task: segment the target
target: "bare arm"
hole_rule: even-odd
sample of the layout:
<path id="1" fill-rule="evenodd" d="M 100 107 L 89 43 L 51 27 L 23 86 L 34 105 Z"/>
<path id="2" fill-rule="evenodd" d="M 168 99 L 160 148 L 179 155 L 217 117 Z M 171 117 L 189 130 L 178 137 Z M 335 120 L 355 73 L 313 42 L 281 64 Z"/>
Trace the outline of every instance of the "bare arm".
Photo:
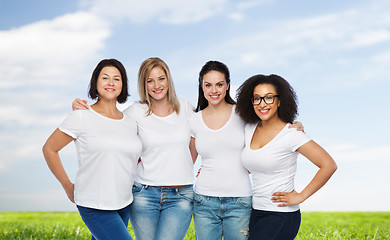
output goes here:
<path id="1" fill-rule="evenodd" d="M 195 146 L 195 138 L 191 137 L 190 144 L 189 148 L 190 148 L 191 155 L 193 162 L 194 163 L 195 163 L 198 155 L 198 153 Z"/>
<path id="2" fill-rule="evenodd" d="M 335 162 L 332 158 L 323 148 L 313 141 L 309 141 L 309 142 L 301 146 L 297 151 L 303 155 L 319 168 L 316 174 L 308 185 L 299 193 L 295 191 L 289 193 L 283 192 L 278 192 L 274 193 L 271 199 L 274 202 L 283 202 L 277 206 L 282 206 L 295 205 L 303 202 L 304 201 L 316 192 L 322 187 L 323 187 L 337 169 L 337 166 Z"/>
<path id="3" fill-rule="evenodd" d="M 72 103 L 72 109 L 73 111 L 78 110 L 85 110 L 89 109 L 89 105 L 87 104 L 87 100 L 82 100 L 78 98 L 76 98 Z"/>
<path id="4" fill-rule="evenodd" d="M 61 131 L 57 128 L 47 140 L 42 149 L 44 157 L 46 161 L 48 166 L 51 171 L 61 184 L 65 191 L 70 201 L 74 203 L 74 184 L 70 180 L 63 166 L 60 158 L 58 152 L 72 141 L 75 139 L 66 134 Z"/>

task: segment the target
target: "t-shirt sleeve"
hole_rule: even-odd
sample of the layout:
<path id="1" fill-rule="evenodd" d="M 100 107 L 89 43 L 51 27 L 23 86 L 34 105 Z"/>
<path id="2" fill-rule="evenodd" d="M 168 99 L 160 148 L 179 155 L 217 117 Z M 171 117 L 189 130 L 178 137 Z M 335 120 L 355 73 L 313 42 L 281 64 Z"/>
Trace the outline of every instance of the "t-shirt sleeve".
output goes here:
<path id="1" fill-rule="evenodd" d="M 255 124 L 251 123 L 247 123 L 245 126 L 244 130 L 245 136 L 245 145 L 248 145 L 249 146 L 251 142 L 253 136 L 254 130 L 254 129 L 257 125 L 257 123 Z"/>
<path id="2" fill-rule="evenodd" d="M 180 110 L 184 110 L 186 115 L 187 115 L 189 119 L 195 114 L 194 109 L 195 109 L 193 105 L 191 103 L 184 99 L 180 99 L 181 107 L 182 108 L 184 108 Z"/>
<path id="3" fill-rule="evenodd" d="M 127 107 L 123 112 L 123 114 L 124 114 L 128 117 L 134 120 L 135 120 L 135 116 L 134 112 L 136 103 L 133 103 L 133 104 Z"/>
<path id="4" fill-rule="evenodd" d="M 60 125 L 59 128 L 59 130 L 72 137 L 76 139 L 79 135 L 80 136 L 82 128 L 81 129 L 82 119 L 82 111 L 89 111 L 87 110 L 78 110 L 70 113 Z"/>
<path id="5" fill-rule="evenodd" d="M 196 138 L 196 114 L 195 114 L 191 116 L 189 120 L 189 124 L 191 136 L 192 138 Z"/>
<path id="6" fill-rule="evenodd" d="M 290 148 L 293 152 L 297 150 L 300 147 L 311 140 L 311 139 L 308 135 L 301 131 L 296 131 L 298 130 L 291 128 L 293 129 L 289 129 L 290 137 L 290 144 L 291 142 Z"/>

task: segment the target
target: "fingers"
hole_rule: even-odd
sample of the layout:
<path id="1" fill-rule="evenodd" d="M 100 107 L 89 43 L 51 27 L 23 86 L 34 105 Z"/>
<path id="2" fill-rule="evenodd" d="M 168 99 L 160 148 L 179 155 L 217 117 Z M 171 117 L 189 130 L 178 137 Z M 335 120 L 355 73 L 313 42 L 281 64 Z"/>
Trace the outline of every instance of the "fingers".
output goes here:
<path id="1" fill-rule="evenodd" d="M 76 98 L 72 103 L 72 109 L 75 110 L 85 110 L 89 109 L 89 105 L 87 104 L 87 100 L 82 100 L 78 98 Z"/>
<path id="2" fill-rule="evenodd" d="M 86 103 L 89 101 L 85 100 L 77 99 L 79 100 L 78 103 L 79 105 L 85 109 L 89 109 L 89 105 Z"/>
<path id="3" fill-rule="evenodd" d="M 272 197 L 271 200 L 274 202 L 283 202 L 287 201 L 287 198 L 284 196 L 274 196 L 276 197 Z"/>
<path id="4" fill-rule="evenodd" d="M 275 196 L 282 196 L 286 195 L 286 192 L 276 192 L 271 195 Z"/>
<path id="5" fill-rule="evenodd" d="M 293 124 L 288 127 L 291 128 L 296 128 L 297 131 L 301 131 L 304 132 L 304 127 L 302 123 L 298 121 L 293 121 Z"/>
<path id="6" fill-rule="evenodd" d="M 300 194 L 294 190 L 291 192 L 277 192 L 273 193 L 271 198 L 270 198 L 273 203 L 280 203 L 280 204 L 276 206 L 280 207 L 294 205 L 296 205 L 302 203 L 304 200 Z"/>
<path id="7" fill-rule="evenodd" d="M 201 169 L 200 167 L 197 173 L 196 177 L 198 177 L 201 171 Z"/>

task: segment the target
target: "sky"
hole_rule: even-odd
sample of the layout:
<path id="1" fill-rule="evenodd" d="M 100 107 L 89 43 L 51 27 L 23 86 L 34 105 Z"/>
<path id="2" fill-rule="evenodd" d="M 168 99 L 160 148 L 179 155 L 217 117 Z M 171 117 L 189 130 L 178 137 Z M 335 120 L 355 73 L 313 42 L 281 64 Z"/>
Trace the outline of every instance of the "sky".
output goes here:
<path id="1" fill-rule="evenodd" d="M 0 0 L 0 211 L 76 211 L 75 207 L 67 198 L 61 186 L 47 167 L 41 149 L 46 140 L 70 112 L 72 100 L 78 97 L 86 99 L 91 72 L 102 58 L 115 58 L 121 61 L 127 69 L 131 97 L 127 103 L 117 106 L 122 110 L 139 99 L 137 91 L 137 72 L 142 61 L 150 57 L 160 57 L 170 66 L 177 95 L 196 105 L 197 95 L 197 80 L 200 69 L 208 60 L 219 60 L 230 68 L 232 93 L 247 79 L 256 74 L 277 74 L 288 80 L 297 93 L 299 105 L 298 121 L 302 122 L 308 135 L 329 152 L 338 165 L 338 170 L 324 187 L 301 205 L 302 211 L 390 211 L 390 172 L 390 148 L 388 120 L 390 116 L 388 92 L 390 88 L 390 2 L 386 0 L 348 0 L 344 1 L 276 0 L 188 0 L 143 1 L 111 0 L 26 1 L 18 0 Z M 318 168 L 305 158 L 299 156 L 296 183 L 297 192 L 302 190 L 312 179 Z M 77 170 L 77 161 L 75 147 L 72 142 L 59 153 L 68 175 L 73 179 Z"/>

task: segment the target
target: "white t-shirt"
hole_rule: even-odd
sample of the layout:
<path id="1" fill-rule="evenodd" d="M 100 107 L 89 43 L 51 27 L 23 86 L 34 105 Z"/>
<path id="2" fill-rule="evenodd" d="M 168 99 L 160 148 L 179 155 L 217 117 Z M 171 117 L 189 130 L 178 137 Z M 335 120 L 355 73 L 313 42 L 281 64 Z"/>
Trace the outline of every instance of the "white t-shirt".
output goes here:
<path id="1" fill-rule="evenodd" d="M 140 140 L 137 135 L 136 124 L 133 120 L 125 116 L 119 120 L 111 119 L 97 113 L 92 108 L 88 110 L 72 111 L 59 127 L 61 131 L 74 138 L 78 157 L 78 169 L 75 182 L 75 203 L 81 206 L 104 210 L 113 210 L 120 209 L 130 204 L 133 200 L 132 191 L 133 179 L 136 168 L 136 164 L 142 148 Z"/>
<path id="2" fill-rule="evenodd" d="M 222 197 L 246 197 L 252 195 L 248 171 L 241 165 L 240 156 L 244 146 L 244 130 L 245 124 L 235 112 L 235 107 L 234 105 L 229 119 L 224 126 L 216 130 L 210 129 L 203 120 L 202 115 L 202 111 L 197 112 L 190 120 L 191 133 L 194 138 L 197 151 L 202 159 L 201 170 L 199 175 L 196 180 L 195 188 L 195 192 L 204 195 Z"/>
<path id="3" fill-rule="evenodd" d="M 138 165 L 135 181 L 146 185 L 157 186 L 162 186 L 185 185 L 193 184 L 193 163 L 189 148 L 190 137 L 189 118 L 193 113 L 193 106 L 184 99 L 179 99 L 180 105 L 180 110 L 179 114 L 173 113 L 165 117 L 160 117 L 153 114 L 146 116 L 148 108 L 146 104 L 134 103 L 123 112 L 137 121 L 138 133 L 143 145 L 141 157 L 141 161 Z"/>
<path id="4" fill-rule="evenodd" d="M 294 178 L 296 173 L 298 152 L 296 150 L 301 146 L 311 140 L 306 134 L 293 128 L 288 128 L 289 124 L 284 127 L 279 134 L 268 143 L 260 149 L 253 150 L 249 147 L 257 124 L 247 124 L 245 128 L 245 147 L 241 155 L 241 160 L 243 164 L 252 174 L 253 201 L 252 199 L 253 208 L 259 210 L 283 212 L 292 212 L 299 209 L 299 205 L 279 207 L 277 205 L 281 203 L 273 203 L 271 199 L 273 192 L 290 192 L 294 190 Z"/>

